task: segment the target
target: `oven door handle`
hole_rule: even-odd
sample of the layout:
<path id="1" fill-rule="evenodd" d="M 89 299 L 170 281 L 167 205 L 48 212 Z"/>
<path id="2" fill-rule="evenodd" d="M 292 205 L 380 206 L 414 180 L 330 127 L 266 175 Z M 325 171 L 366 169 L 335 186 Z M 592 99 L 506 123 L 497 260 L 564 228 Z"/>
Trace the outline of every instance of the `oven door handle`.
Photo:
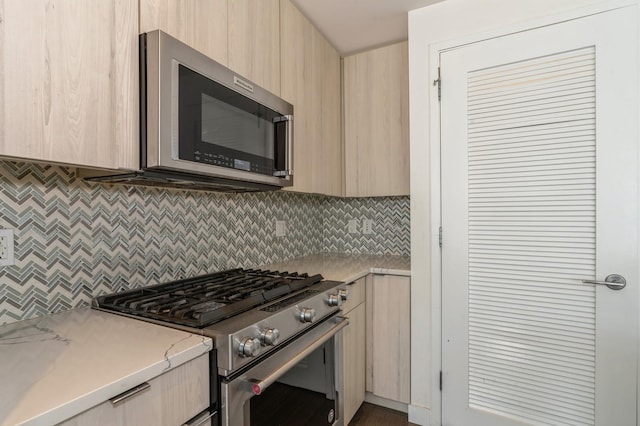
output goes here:
<path id="1" fill-rule="evenodd" d="M 282 365 L 262 380 L 250 379 L 247 380 L 254 395 L 259 395 L 278 379 L 302 360 L 322 345 L 349 324 L 348 318 L 338 316 L 334 318 L 336 324 L 328 330 L 322 334 L 307 347 L 288 360 Z"/>

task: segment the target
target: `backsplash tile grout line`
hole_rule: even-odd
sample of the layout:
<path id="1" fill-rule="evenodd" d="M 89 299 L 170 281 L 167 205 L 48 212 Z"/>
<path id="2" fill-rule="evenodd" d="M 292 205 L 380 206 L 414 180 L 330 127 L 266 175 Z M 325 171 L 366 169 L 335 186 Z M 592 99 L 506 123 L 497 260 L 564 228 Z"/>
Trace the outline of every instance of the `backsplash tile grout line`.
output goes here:
<path id="1" fill-rule="evenodd" d="M 339 198 L 282 191 L 250 194 L 231 194 L 129 186 L 90 184 L 78 178 L 74 168 L 6 161 L 0 161 L 0 227 L 15 229 L 16 266 L 0 267 L 0 325 L 85 305 L 96 295 L 236 267 L 252 267 L 318 252 L 336 252 L 410 255 L 409 197 Z M 374 220 L 374 234 L 347 234 L 347 223 L 351 219 L 368 218 Z M 275 237 L 275 219 L 287 221 L 287 237 Z"/>

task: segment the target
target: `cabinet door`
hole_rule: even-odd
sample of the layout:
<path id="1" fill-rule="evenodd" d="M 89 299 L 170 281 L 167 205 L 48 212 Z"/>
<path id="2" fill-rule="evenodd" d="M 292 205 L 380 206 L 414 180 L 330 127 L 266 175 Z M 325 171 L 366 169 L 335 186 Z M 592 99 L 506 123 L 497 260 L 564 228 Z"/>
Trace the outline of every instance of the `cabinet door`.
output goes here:
<path id="1" fill-rule="evenodd" d="M 294 158 L 293 162 L 294 186 L 288 189 L 293 191 L 337 195 L 342 193 L 341 143 L 339 122 L 340 118 L 340 59 L 338 53 L 289 0 L 281 0 L 280 6 L 281 44 L 281 96 L 294 105 Z"/>
<path id="2" fill-rule="evenodd" d="M 344 106 L 345 184 L 346 196 L 376 196 L 409 195 L 408 59 L 407 41 L 347 57 L 344 60 Z"/>
<path id="3" fill-rule="evenodd" d="M 280 11 L 279 0 L 231 0 L 228 6 L 228 64 L 230 68 L 262 87 L 280 96 L 280 32 L 279 15 Z"/>
<path id="4" fill-rule="evenodd" d="M 408 404 L 410 400 L 410 279 L 406 277 L 386 275 L 374 275 L 373 282 L 368 288 L 367 299 L 367 317 L 372 322 L 367 331 L 367 357 L 370 368 L 368 389 L 376 396 Z"/>
<path id="5" fill-rule="evenodd" d="M 159 29 L 169 34 L 224 65 L 228 65 L 227 46 L 227 0 L 140 0 L 140 33 Z"/>
<path id="6" fill-rule="evenodd" d="M 209 355 L 205 354 L 148 382 L 150 387 L 114 406 L 111 401 L 107 401 L 76 416 L 60 424 L 61 426 L 130 425 L 177 425 L 183 423 L 208 407 L 209 403 Z"/>
<path id="7" fill-rule="evenodd" d="M 365 329 L 366 311 L 365 304 L 363 303 L 344 314 L 349 319 L 350 325 L 343 330 L 343 362 L 344 396 L 344 425 L 348 424 L 363 402 L 365 397 Z"/>
<path id="8" fill-rule="evenodd" d="M 92 1 L 62 0 L 47 3 L 39 0 L 0 1 L 0 128 L 0 156 L 93 167 L 114 168 L 137 168 L 138 156 L 138 4 L 134 1 L 96 0 Z"/>
<path id="9" fill-rule="evenodd" d="M 320 192 L 326 195 L 337 196 L 343 196 L 343 150 L 341 130 L 341 63 L 340 56 L 333 46 L 323 38 L 322 42 L 324 53 L 322 80 L 321 101 L 322 102 L 320 112 L 322 121 L 321 138 L 321 151 L 322 167 L 318 170 L 320 174 L 318 181 Z"/>

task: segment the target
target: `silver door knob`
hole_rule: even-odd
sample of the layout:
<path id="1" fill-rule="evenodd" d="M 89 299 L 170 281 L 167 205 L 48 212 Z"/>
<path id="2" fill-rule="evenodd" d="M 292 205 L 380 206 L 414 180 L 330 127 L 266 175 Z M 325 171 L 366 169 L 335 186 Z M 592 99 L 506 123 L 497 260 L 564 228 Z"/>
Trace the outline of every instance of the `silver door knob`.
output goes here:
<path id="1" fill-rule="evenodd" d="M 589 280 L 581 280 L 585 284 L 604 285 L 613 290 L 619 290 L 623 289 L 626 285 L 626 281 L 624 277 L 620 275 L 616 274 L 609 274 L 605 279 L 605 281 Z"/>

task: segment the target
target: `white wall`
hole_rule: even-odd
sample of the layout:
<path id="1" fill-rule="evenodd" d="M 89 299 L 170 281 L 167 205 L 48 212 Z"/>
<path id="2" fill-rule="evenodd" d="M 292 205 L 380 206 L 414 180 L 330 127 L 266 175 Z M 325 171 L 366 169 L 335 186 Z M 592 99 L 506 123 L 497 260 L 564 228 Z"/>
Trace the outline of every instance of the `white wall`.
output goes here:
<path id="1" fill-rule="evenodd" d="M 440 266 L 438 240 L 439 214 L 439 155 L 437 144 L 432 145 L 432 108 L 438 105 L 436 88 L 431 84 L 436 77 L 437 64 L 431 64 L 429 57 L 430 46 L 446 41 L 461 39 L 471 35 L 510 29 L 517 27 L 527 28 L 523 23 L 579 8 L 603 2 L 599 0 L 447 0 L 409 13 L 410 130 L 411 174 L 411 256 L 412 260 L 411 351 L 411 404 L 409 408 L 409 421 L 419 424 L 440 424 L 440 396 L 438 378 L 440 367 Z"/>

